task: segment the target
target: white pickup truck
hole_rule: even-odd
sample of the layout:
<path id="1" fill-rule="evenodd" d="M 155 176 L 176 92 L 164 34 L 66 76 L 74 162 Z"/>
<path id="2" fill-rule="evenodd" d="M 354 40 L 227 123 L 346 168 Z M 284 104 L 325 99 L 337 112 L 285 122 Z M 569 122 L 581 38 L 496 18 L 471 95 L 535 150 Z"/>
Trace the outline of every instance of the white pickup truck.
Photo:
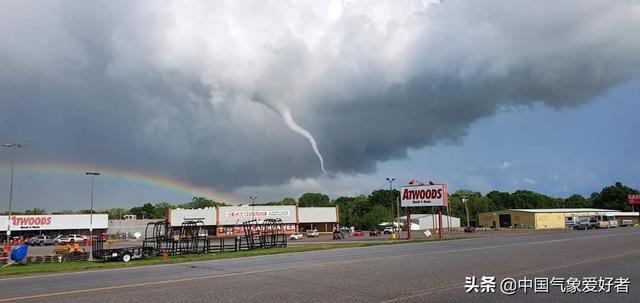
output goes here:
<path id="1" fill-rule="evenodd" d="M 608 215 L 604 214 L 606 215 L 597 215 L 593 216 L 597 221 L 596 225 L 595 223 L 595 228 L 614 228 L 619 226 L 618 221 L 615 217 L 615 216 Z"/>
<path id="2" fill-rule="evenodd" d="M 307 233 L 307 237 L 317 237 L 319 236 L 319 232 L 315 229 L 311 230 L 308 230 Z"/>

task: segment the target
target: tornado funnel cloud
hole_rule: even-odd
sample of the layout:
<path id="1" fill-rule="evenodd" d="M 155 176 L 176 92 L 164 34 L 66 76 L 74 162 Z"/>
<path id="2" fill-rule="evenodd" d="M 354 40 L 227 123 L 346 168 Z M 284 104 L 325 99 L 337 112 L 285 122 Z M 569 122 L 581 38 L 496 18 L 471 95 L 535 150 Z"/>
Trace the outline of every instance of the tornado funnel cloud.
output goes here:
<path id="1" fill-rule="evenodd" d="M 311 133 L 297 124 L 293 118 L 289 108 L 280 104 L 272 107 L 281 117 L 288 128 L 306 138 L 309 142 L 320 163 L 321 169 L 323 173 L 327 173 L 324 166 L 324 161 L 322 156 L 318 148 L 317 143 Z"/>

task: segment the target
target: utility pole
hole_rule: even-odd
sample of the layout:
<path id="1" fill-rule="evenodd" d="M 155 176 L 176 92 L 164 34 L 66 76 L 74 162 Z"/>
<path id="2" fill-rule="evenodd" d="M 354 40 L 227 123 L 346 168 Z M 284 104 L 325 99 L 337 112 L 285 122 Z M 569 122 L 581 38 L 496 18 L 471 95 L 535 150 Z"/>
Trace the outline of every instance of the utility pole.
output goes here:
<path id="1" fill-rule="evenodd" d="M 7 242 L 10 242 L 11 228 L 12 203 L 13 199 L 13 191 L 15 163 L 15 150 L 20 148 L 25 149 L 27 144 L 9 143 L 3 143 L 1 147 L 11 148 L 11 176 L 10 180 L 9 203 L 8 210 L 7 225 L 7 229 L 6 233 L 7 237 Z"/>
<path id="2" fill-rule="evenodd" d="M 396 205 L 397 218 L 398 234 L 397 239 L 400 239 L 401 228 L 400 225 L 400 197 L 397 197 L 396 200 L 397 204 Z M 409 226 L 411 225 L 409 224 L 408 224 Z M 392 193 L 393 195 L 393 190 Z"/>
<path id="3" fill-rule="evenodd" d="M 461 196 L 462 201 L 464 204 L 466 216 L 467 222 L 467 227 L 471 226 L 470 225 L 469 214 L 468 207 L 466 201 L 467 203 L 467 196 L 463 195 L 464 196 Z"/>
<path id="4" fill-rule="evenodd" d="M 90 209 L 90 232 L 89 241 L 88 241 L 91 248 L 89 252 L 89 261 L 93 260 L 93 234 L 92 221 L 93 213 L 94 191 L 94 178 L 95 176 L 99 176 L 101 174 L 98 172 L 86 172 L 86 176 L 87 175 L 91 176 L 91 188 Z"/>
<path id="5" fill-rule="evenodd" d="M 389 189 L 392 197 L 391 204 L 391 211 L 392 217 L 394 214 L 393 206 L 394 202 L 393 199 L 392 182 L 395 181 L 395 178 L 386 178 L 386 182 L 387 180 L 389 183 Z M 393 221 L 392 219 L 391 225 L 393 231 Z"/>

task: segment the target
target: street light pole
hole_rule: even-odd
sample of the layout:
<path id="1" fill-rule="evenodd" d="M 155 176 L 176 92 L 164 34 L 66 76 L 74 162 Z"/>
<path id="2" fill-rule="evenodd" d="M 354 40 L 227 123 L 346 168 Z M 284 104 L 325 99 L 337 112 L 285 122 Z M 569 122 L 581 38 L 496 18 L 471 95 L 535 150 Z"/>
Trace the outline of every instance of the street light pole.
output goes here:
<path id="1" fill-rule="evenodd" d="M 467 196 L 461 196 L 462 202 L 464 203 L 466 216 L 467 222 L 467 227 L 471 226 L 470 225 L 469 214 L 467 204 Z"/>
<path id="2" fill-rule="evenodd" d="M 89 243 L 91 247 L 89 251 L 89 261 L 92 261 L 93 259 L 92 251 L 93 249 L 92 243 L 93 239 L 93 233 L 92 222 L 93 213 L 94 191 L 94 178 L 95 176 L 99 176 L 101 174 L 98 172 L 86 172 L 86 175 L 90 175 L 91 177 L 91 189 L 90 210 L 90 232 Z"/>
<path id="3" fill-rule="evenodd" d="M 3 143 L 2 146 L 3 147 L 11 148 L 11 176 L 10 180 L 9 203 L 8 210 L 7 225 L 7 229 L 6 233 L 7 237 L 7 242 L 10 241 L 11 229 L 11 216 L 12 212 L 13 190 L 14 177 L 15 163 L 15 150 L 21 148 L 26 148 L 26 144 L 10 143 Z"/>
<path id="4" fill-rule="evenodd" d="M 396 210 L 397 216 L 396 220 L 398 229 L 398 232 L 397 239 L 400 239 L 401 228 L 400 227 L 400 201 L 398 196 L 396 199 Z M 410 227 L 410 224 L 407 225 Z M 393 195 L 393 192 L 392 193 Z"/>
<path id="5" fill-rule="evenodd" d="M 393 199 L 392 182 L 395 181 L 395 178 L 386 178 L 386 182 L 387 180 L 389 183 L 389 189 L 392 196 L 391 205 L 391 211 L 392 217 L 394 214 L 393 206 L 394 202 Z M 393 221 L 392 219 L 391 225 L 393 231 Z"/>
<path id="6" fill-rule="evenodd" d="M 257 198 L 257 196 L 252 196 L 248 197 L 252 200 L 252 220 L 256 219 L 254 218 L 255 212 L 255 201 Z"/>

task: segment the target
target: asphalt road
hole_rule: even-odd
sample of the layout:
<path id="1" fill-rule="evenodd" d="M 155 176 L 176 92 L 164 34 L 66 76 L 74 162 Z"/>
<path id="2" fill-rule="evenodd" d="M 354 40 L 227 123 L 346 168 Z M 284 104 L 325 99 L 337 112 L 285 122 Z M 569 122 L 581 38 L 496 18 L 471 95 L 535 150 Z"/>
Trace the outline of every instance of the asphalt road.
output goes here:
<path id="1" fill-rule="evenodd" d="M 346 249 L 167 265 L 10 278 L 0 279 L 0 302 L 225 302 L 511 302 L 640 302 L 640 229 L 635 228 L 608 230 L 572 231 L 522 234 L 449 241 Z M 525 276 L 529 279 L 558 277 L 567 279 L 573 277 L 582 281 L 583 277 L 629 278 L 628 293 L 620 294 L 613 286 L 610 293 L 563 293 L 553 286 L 548 294 L 534 293 L 531 287 L 525 295 L 522 287 L 514 296 L 500 293 L 499 283 L 507 277 L 522 281 Z M 495 276 L 498 285 L 495 293 L 465 293 L 465 277 Z"/>

